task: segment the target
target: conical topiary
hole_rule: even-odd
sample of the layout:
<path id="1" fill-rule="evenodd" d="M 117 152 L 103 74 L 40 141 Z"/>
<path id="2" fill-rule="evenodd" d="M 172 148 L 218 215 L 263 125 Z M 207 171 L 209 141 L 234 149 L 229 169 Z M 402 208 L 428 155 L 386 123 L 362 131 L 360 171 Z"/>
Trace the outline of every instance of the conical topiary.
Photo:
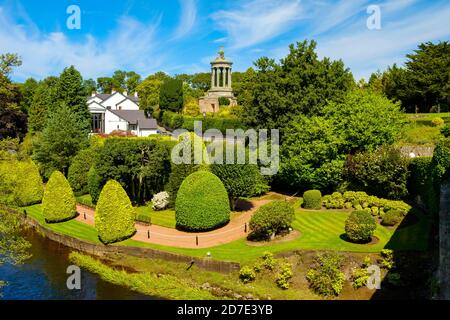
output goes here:
<path id="1" fill-rule="evenodd" d="M 135 233 L 135 211 L 127 194 L 120 184 L 116 180 L 111 180 L 106 183 L 101 192 L 97 203 L 95 217 L 95 226 L 97 230 L 99 238 L 103 243 L 111 243 L 123 240 L 131 236 Z"/>
<path id="2" fill-rule="evenodd" d="M 37 166 L 34 162 L 30 161 L 28 162 L 19 162 L 17 166 L 17 174 L 15 183 L 14 194 L 15 203 L 19 206 L 26 206 L 38 203 L 42 201 L 44 190 L 43 183 Z"/>
<path id="3" fill-rule="evenodd" d="M 58 171 L 54 171 L 51 175 L 49 180 L 45 188 L 42 204 L 44 217 L 47 222 L 59 222 L 68 220 L 76 216 L 76 200 L 73 192 L 67 180 L 62 173 Z"/>

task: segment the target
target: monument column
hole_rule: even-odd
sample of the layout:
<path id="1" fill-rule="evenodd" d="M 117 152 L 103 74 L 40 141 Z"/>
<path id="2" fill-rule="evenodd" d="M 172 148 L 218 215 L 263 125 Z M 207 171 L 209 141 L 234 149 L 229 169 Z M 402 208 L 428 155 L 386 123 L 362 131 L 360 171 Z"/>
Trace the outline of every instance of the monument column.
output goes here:
<path id="1" fill-rule="evenodd" d="M 214 68 L 211 68 L 211 88 L 215 87 L 214 86 Z"/>
<path id="2" fill-rule="evenodd" d="M 231 87 L 232 79 L 232 71 L 230 66 L 228 69 L 228 87 L 231 88 L 232 86 Z"/>

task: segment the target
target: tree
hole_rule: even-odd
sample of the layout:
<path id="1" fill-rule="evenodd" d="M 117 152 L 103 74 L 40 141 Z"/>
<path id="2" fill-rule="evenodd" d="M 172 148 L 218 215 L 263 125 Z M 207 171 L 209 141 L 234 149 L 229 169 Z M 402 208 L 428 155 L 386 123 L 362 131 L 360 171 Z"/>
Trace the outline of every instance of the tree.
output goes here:
<path id="1" fill-rule="evenodd" d="M 46 185 L 42 202 L 43 214 L 46 222 L 50 223 L 66 221 L 76 216 L 76 200 L 72 190 L 68 182 L 62 173 L 58 171 L 54 171 L 51 175 L 49 180 Z"/>
<path id="2" fill-rule="evenodd" d="M 22 95 L 22 99 L 20 103 L 21 108 L 23 112 L 28 112 L 30 108 L 31 104 L 33 100 L 33 96 L 38 86 L 38 82 L 33 78 L 29 78 L 20 86 L 20 90 Z"/>
<path id="3" fill-rule="evenodd" d="M 88 173 L 95 160 L 97 150 L 93 148 L 89 148 L 80 151 L 73 159 L 69 168 L 68 173 L 68 180 L 72 188 L 77 195 L 82 195 L 88 193 Z"/>
<path id="4" fill-rule="evenodd" d="M 79 117 L 67 106 L 63 104 L 49 118 L 46 126 L 42 133 L 42 137 L 38 142 L 33 156 L 35 160 L 39 162 L 44 171 L 44 176 L 48 177 L 54 170 L 59 170 L 66 174 L 73 158 L 79 151 L 88 146 L 88 131 L 84 125 L 79 121 Z"/>
<path id="5" fill-rule="evenodd" d="M 44 190 L 41 176 L 40 175 L 39 170 L 35 163 L 31 161 L 27 162 L 19 162 L 17 165 L 17 174 L 15 178 L 15 182 L 14 193 L 15 203 L 19 206 L 28 206 L 33 204 L 40 203 L 42 199 Z"/>
<path id="6" fill-rule="evenodd" d="M 154 78 L 147 78 L 141 83 L 136 87 L 136 91 L 138 92 L 140 108 L 144 110 L 148 113 L 151 113 L 159 107 L 160 93 L 160 88 L 163 82 Z"/>
<path id="7" fill-rule="evenodd" d="M 190 83 L 193 88 L 196 89 L 202 90 L 204 92 L 208 91 L 210 89 L 211 83 L 211 74 L 209 73 L 197 73 L 192 76 Z"/>
<path id="8" fill-rule="evenodd" d="M 131 71 L 126 73 L 126 80 L 125 84 L 127 92 L 129 93 L 133 93 L 135 92 L 137 87 L 141 82 L 141 76 L 135 72 L 133 71 Z"/>
<path id="9" fill-rule="evenodd" d="M 126 71 L 118 70 L 116 70 L 113 74 L 112 78 L 112 82 L 113 86 L 112 89 L 117 91 L 122 92 L 126 90 L 126 83 L 125 85 L 127 75 Z"/>
<path id="10" fill-rule="evenodd" d="M 376 222 L 370 213 L 364 210 L 358 210 L 352 212 L 349 216 L 345 223 L 345 229 L 346 235 L 350 241 L 358 243 L 362 243 L 370 241 L 377 226 Z"/>
<path id="11" fill-rule="evenodd" d="M 20 216 L 15 212 L 0 205 L 0 266 L 5 263 L 16 265 L 22 263 L 32 256 L 27 252 L 31 245 L 23 236 L 20 220 Z M 7 284 L 0 279 L 0 289 Z"/>
<path id="12" fill-rule="evenodd" d="M 109 94 L 112 92 L 113 88 L 113 79 L 109 77 L 101 77 L 97 78 L 97 90 L 100 92 L 104 94 Z"/>
<path id="13" fill-rule="evenodd" d="M 98 233 L 99 239 L 106 244 L 120 241 L 130 237 L 136 232 L 135 225 L 134 223 L 136 214 L 131 202 L 122 186 L 116 181 L 110 179 L 102 189 L 96 208 L 95 217 L 95 227 Z"/>
<path id="14" fill-rule="evenodd" d="M 58 80 L 58 78 L 54 77 L 49 77 L 39 82 L 39 83 L 34 92 L 29 111 L 28 125 L 29 129 L 32 133 L 41 132 L 44 128 L 47 122 L 50 113 L 56 109 L 57 104 L 56 91 Z"/>
<path id="15" fill-rule="evenodd" d="M 12 53 L 8 53 L 4 54 L 0 54 L 0 74 L 4 76 L 8 76 L 12 71 L 14 67 L 16 67 L 21 66 L 22 62 L 21 58 L 16 54 Z"/>
<path id="16" fill-rule="evenodd" d="M 95 93 L 97 89 L 97 85 L 95 81 L 96 80 L 91 79 L 87 79 L 83 81 L 83 85 L 85 92 L 86 96 L 90 96 L 94 91 Z"/>
<path id="17" fill-rule="evenodd" d="M 81 126 L 85 127 L 88 131 L 90 129 L 91 121 L 91 116 L 86 101 L 86 95 L 85 88 L 83 85 L 83 80 L 81 74 L 72 66 L 68 68 L 65 68 L 59 78 L 57 86 L 56 97 L 58 101 L 58 107 L 62 103 L 66 105 L 76 116 Z"/>
<path id="18" fill-rule="evenodd" d="M 180 112 L 183 107 L 183 88 L 181 80 L 172 79 L 168 79 L 161 85 L 160 92 L 160 110 L 166 110 L 176 112 Z"/>
<path id="19" fill-rule="evenodd" d="M 324 105 L 331 101 L 342 101 L 347 91 L 354 86 L 353 76 L 341 61 L 332 61 L 328 58 L 319 60 L 315 51 L 317 43 L 304 41 L 289 46 L 289 54 L 278 63 L 266 57 L 258 59 L 255 63 L 257 76 L 252 79 L 253 83 L 248 86 L 251 90 L 250 96 L 243 99 L 244 105 L 245 119 L 249 125 L 259 128 L 283 128 L 296 116 L 300 114 L 313 115 L 322 115 Z"/>
<path id="20" fill-rule="evenodd" d="M 274 238 L 279 232 L 287 230 L 291 225 L 294 219 L 294 210 L 291 204 L 285 201 L 273 201 L 260 207 L 251 218 L 249 225 L 252 232 L 252 236 L 267 238 Z"/>

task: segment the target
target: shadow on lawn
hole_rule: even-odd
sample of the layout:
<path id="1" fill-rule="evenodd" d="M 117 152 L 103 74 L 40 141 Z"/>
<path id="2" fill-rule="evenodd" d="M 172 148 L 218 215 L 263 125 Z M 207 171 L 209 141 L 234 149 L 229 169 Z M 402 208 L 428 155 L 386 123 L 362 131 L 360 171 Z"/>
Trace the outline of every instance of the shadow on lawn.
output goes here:
<path id="1" fill-rule="evenodd" d="M 432 279 L 436 266 L 437 256 L 436 229 L 436 223 L 431 223 L 431 228 L 429 228 L 428 243 L 428 248 L 424 247 L 422 251 L 413 249 L 415 244 L 411 243 L 410 250 L 398 250 L 402 242 L 410 240 L 409 238 L 405 238 L 404 228 L 416 225 L 419 231 L 428 231 L 420 228 L 417 224 L 423 219 L 430 219 L 435 222 L 436 219 L 420 209 L 414 208 L 403 220 L 397 228 L 387 244 L 385 248 L 393 251 L 393 266 L 390 270 L 382 269 L 382 276 L 385 275 L 381 282 L 380 289 L 375 291 L 371 299 L 376 300 L 409 299 L 430 299 L 432 294 Z M 381 259 L 375 262 L 381 269 Z"/>

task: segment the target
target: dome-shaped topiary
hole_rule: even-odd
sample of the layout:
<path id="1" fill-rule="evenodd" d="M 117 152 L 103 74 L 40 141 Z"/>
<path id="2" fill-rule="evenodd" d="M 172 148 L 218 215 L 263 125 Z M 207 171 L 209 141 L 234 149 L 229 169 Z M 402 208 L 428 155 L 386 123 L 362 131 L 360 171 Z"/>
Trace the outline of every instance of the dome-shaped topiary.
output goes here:
<path id="1" fill-rule="evenodd" d="M 249 225 L 252 231 L 252 235 L 257 237 L 268 238 L 275 235 L 281 231 L 288 229 L 291 225 L 294 218 L 294 210 L 291 204 L 285 201 L 273 201 L 269 203 L 264 205 L 257 209 L 255 213 L 252 217 Z"/>
<path id="2" fill-rule="evenodd" d="M 42 201 L 44 190 L 43 183 L 37 166 L 34 162 L 30 161 L 28 162 L 19 162 L 17 166 L 17 173 L 14 190 L 14 197 L 15 203 L 19 206 L 26 206 L 38 203 Z"/>
<path id="3" fill-rule="evenodd" d="M 310 190 L 303 193 L 303 207 L 307 209 L 321 209 L 322 201 L 322 196 L 320 191 L 318 190 Z"/>
<path id="4" fill-rule="evenodd" d="M 199 171 L 193 173 L 186 178 L 181 185 L 177 195 L 175 207 L 176 211 L 175 215 L 177 227 L 183 229 L 193 231 L 204 231 L 219 227 L 229 222 L 230 216 L 230 209 L 228 196 L 225 187 L 218 177 L 207 171 Z"/>
<path id="5" fill-rule="evenodd" d="M 58 171 L 54 171 L 51 175 L 49 180 L 45 188 L 42 204 L 43 206 L 43 213 L 44 217 L 47 222 L 59 222 L 68 220 L 76 216 L 76 200 L 73 192 L 68 182 L 62 173 Z"/>
<path id="6" fill-rule="evenodd" d="M 120 241 L 132 236 L 135 232 L 135 219 L 136 213 L 127 194 L 120 184 L 116 180 L 111 180 L 106 183 L 101 192 L 97 203 L 95 215 L 95 226 L 97 230 L 99 238 L 103 243 L 110 243 Z"/>
<path id="7" fill-rule="evenodd" d="M 347 236 L 349 240 L 353 242 L 360 243 L 369 242 L 376 228 L 376 223 L 374 219 L 370 213 L 364 210 L 358 210 L 351 213 L 345 223 L 345 231 Z"/>

